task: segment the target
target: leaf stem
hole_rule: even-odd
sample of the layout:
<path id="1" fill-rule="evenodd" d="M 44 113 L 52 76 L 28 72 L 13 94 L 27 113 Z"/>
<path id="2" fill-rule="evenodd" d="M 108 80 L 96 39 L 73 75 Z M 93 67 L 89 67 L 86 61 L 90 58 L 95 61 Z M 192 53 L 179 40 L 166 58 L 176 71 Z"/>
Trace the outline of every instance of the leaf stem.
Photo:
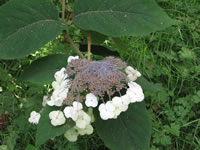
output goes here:
<path id="1" fill-rule="evenodd" d="M 67 42 L 66 38 L 65 31 L 63 31 L 63 40 L 64 48 L 66 56 L 67 56 Z M 65 9 L 66 11 L 65 6 L 65 0 L 61 0 L 63 1 L 60 1 L 62 5 L 62 20 L 65 21 Z"/>
<path id="2" fill-rule="evenodd" d="M 77 52 L 82 58 L 85 58 L 81 52 L 75 44 L 71 38 L 68 34 L 66 30 L 63 31 L 64 40 L 63 40 L 65 52 L 67 56 L 67 50 L 66 39 L 68 39 L 71 44 Z M 65 21 L 65 8 L 66 10 L 65 5 L 65 0 L 62 0 L 62 20 Z"/>
<path id="3" fill-rule="evenodd" d="M 64 22 L 65 18 L 65 0 L 62 0 L 62 19 Z"/>
<path id="4" fill-rule="evenodd" d="M 75 44 L 71 38 L 68 34 L 66 30 L 65 33 L 66 37 L 74 48 L 77 52 L 82 58 L 85 58 L 81 52 Z"/>
<path id="5" fill-rule="evenodd" d="M 91 58 L 91 35 L 89 31 L 88 33 L 88 58 L 89 62 Z"/>

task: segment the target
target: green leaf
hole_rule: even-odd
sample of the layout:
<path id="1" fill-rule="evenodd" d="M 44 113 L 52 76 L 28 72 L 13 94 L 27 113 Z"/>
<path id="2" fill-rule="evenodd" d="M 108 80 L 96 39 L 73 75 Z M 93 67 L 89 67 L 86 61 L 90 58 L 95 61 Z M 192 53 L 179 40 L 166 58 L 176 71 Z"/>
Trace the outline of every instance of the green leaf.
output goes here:
<path id="1" fill-rule="evenodd" d="M 45 143 L 48 140 L 57 136 L 64 134 L 64 133 L 67 129 L 71 128 L 71 123 L 67 122 L 65 125 L 59 126 L 52 126 L 50 121 L 49 114 L 52 111 L 60 109 L 56 107 L 54 107 L 46 106 L 43 112 L 42 112 L 40 120 L 37 128 L 36 139 L 36 145 L 40 145 Z"/>
<path id="2" fill-rule="evenodd" d="M 34 145 L 29 144 L 26 148 L 26 150 L 37 150 L 39 149 L 33 146 Z"/>
<path id="3" fill-rule="evenodd" d="M 138 103 L 130 104 L 128 110 L 124 113 L 120 114 L 120 116 L 116 119 L 108 120 L 104 121 L 98 117 L 96 121 L 96 128 L 98 133 L 100 137 L 104 142 L 106 146 L 112 150 L 147 150 L 149 149 L 151 133 L 151 123 L 147 112 L 145 106 L 144 102 L 140 102 L 142 103 Z"/>
<path id="4" fill-rule="evenodd" d="M 62 67 L 66 67 L 67 61 L 67 56 L 63 54 L 54 54 L 56 55 L 47 56 L 33 62 L 29 67 L 29 68 L 24 71 L 20 77 L 21 80 L 28 81 L 37 84 L 42 85 L 51 83 L 54 79 L 54 75 L 56 71 L 60 70 Z"/>
<path id="5" fill-rule="evenodd" d="M 99 32 L 106 35 L 115 37 L 124 36 L 136 36 L 145 34 L 159 30 L 163 29 L 170 26 L 176 22 L 171 20 L 163 10 L 156 4 L 154 0 L 125 0 L 127 1 L 119 0 L 76 0 L 74 8 L 74 15 L 73 22 L 79 27 L 85 30 L 89 30 Z"/>
<path id="6" fill-rule="evenodd" d="M 59 15 L 56 6 L 49 0 L 13 0 L 8 2 L 0 8 L 0 16 L 1 20 L 0 25 L 0 50 L 1 56 L 0 54 L 0 59 L 11 59 L 20 58 L 24 57 L 29 54 L 36 51 L 49 41 L 55 39 L 57 35 L 59 35 L 62 31 L 62 30 L 67 28 L 67 25 L 63 22 L 58 20 Z"/>
<path id="7" fill-rule="evenodd" d="M 6 145 L 8 146 L 7 149 L 10 150 L 15 150 L 15 147 L 17 143 L 17 139 L 19 138 L 19 134 L 17 130 L 16 132 L 13 128 L 14 127 L 11 127 L 7 130 L 9 130 L 9 134 L 6 138 Z"/>
<path id="8" fill-rule="evenodd" d="M 80 144 L 76 143 L 69 142 L 66 147 L 66 150 L 80 150 L 79 145 Z"/>
<path id="9" fill-rule="evenodd" d="M 88 38 L 88 32 L 90 32 L 91 38 L 91 43 L 94 45 L 98 45 L 103 44 L 103 43 L 108 37 L 97 32 L 92 31 L 88 31 L 82 30 L 83 35 L 87 38 Z"/>

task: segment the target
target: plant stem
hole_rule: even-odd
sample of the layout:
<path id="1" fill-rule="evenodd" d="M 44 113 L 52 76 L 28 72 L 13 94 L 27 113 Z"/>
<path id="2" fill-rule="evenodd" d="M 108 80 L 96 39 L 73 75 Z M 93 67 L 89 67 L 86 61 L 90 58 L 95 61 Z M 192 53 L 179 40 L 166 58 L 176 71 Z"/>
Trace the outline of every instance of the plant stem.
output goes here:
<path id="1" fill-rule="evenodd" d="M 67 42 L 66 38 L 65 31 L 63 31 L 63 41 L 66 57 L 67 55 Z M 61 1 L 62 7 L 62 20 L 65 21 L 65 0 L 63 0 Z"/>
<path id="2" fill-rule="evenodd" d="M 65 18 L 65 0 L 62 0 L 62 19 L 64 22 Z"/>
<path id="3" fill-rule="evenodd" d="M 66 30 L 65 33 L 66 37 L 74 48 L 77 52 L 82 58 L 85 58 L 81 52 L 75 44 L 71 38 L 68 34 Z"/>
<path id="4" fill-rule="evenodd" d="M 91 58 L 91 35 L 89 31 L 88 33 L 88 58 L 89 62 Z"/>
<path id="5" fill-rule="evenodd" d="M 70 40 L 69 41 L 77 52 L 82 58 L 85 58 L 81 52 L 72 40 L 70 36 L 68 35 L 66 30 L 63 31 L 64 40 L 63 40 L 66 56 L 67 54 L 67 50 L 66 39 Z M 62 20 L 65 21 L 65 0 L 62 0 Z"/>
<path id="6" fill-rule="evenodd" d="M 66 57 L 67 55 L 67 50 L 68 50 L 67 46 L 67 42 L 66 38 L 65 29 L 63 32 L 63 41 Z"/>

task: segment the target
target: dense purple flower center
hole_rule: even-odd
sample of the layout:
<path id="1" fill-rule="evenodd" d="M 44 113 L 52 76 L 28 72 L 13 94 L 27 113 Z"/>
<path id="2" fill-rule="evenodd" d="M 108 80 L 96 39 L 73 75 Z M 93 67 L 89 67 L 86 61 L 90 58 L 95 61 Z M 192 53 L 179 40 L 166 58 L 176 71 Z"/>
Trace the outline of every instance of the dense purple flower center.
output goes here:
<path id="1" fill-rule="evenodd" d="M 70 103 L 76 100 L 80 101 L 84 101 L 85 99 L 85 93 L 93 93 L 95 96 L 102 97 L 106 94 L 110 96 L 112 96 L 116 91 L 120 91 L 125 86 L 127 82 L 127 75 L 120 70 L 126 68 L 126 64 L 119 59 L 112 57 L 108 57 L 101 61 L 88 61 L 84 59 L 73 60 L 68 66 L 66 70 L 67 70 L 67 74 L 72 77 L 71 85 L 71 89 L 69 93 L 66 102 Z"/>

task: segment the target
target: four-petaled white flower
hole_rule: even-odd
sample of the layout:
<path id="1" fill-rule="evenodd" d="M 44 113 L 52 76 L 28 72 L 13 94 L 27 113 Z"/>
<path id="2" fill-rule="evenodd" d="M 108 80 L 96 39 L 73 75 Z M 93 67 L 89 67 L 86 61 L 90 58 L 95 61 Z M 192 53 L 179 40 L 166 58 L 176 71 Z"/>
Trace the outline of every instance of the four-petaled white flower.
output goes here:
<path id="1" fill-rule="evenodd" d="M 34 124 L 38 124 L 41 116 L 40 113 L 35 112 L 37 111 L 32 111 L 28 120 L 30 123 Z"/>
<path id="2" fill-rule="evenodd" d="M 81 103 L 79 102 L 75 102 L 77 101 L 73 102 L 73 106 L 69 106 L 65 107 L 64 112 L 64 113 L 67 119 L 68 118 L 72 118 L 72 120 L 76 121 L 78 118 L 78 113 L 81 109 L 82 110 L 83 107 Z"/>
<path id="3" fill-rule="evenodd" d="M 67 61 L 69 64 L 72 60 L 79 59 L 79 56 L 69 56 Z"/>
<path id="4" fill-rule="evenodd" d="M 94 130 L 92 126 L 93 125 L 88 124 L 90 125 L 87 125 L 85 129 L 81 129 L 75 126 L 75 130 L 76 128 L 80 136 L 81 135 L 87 135 L 85 134 L 89 135 L 92 134 Z"/>
<path id="5" fill-rule="evenodd" d="M 90 93 L 86 95 L 86 99 L 85 103 L 87 107 L 96 107 L 98 104 L 98 100 L 96 96 L 94 94 Z"/>
<path id="6" fill-rule="evenodd" d="M 54 76 L 57 82 L 59 82 L 59 83 L 65 80 L 68 76 L 65 72 L 66 70 L 67 69 L 63 68 L 62 69 L 56 72 Z"/>
<path id="7" fill-rule="evenodd" d="M 113 105 L 115 106 L 115 110 L 119 110 L 118 109 L 122 112 L 124 112 L 128 109 L 128 105 L 123 104 L 122 99 L 121 97 L 114 97 L 112 100 Z"/>
<path id="8" fill-rule="evenodd" d="M 90 116 L 85 112 L 82 110 L 81 109 L 78 113 L 78 117 L 76 121 L 76 126 L 81 129 L 85 129 L 87 126 L 88 125 L 90 124 L 91 120 Z"/>
<path id="9" fill-rule="evenodd" d="M 129 105 L 131 103 L 130 96 L 126 94 L 122 96 L 121 95 L 122 103 L 125 105 Z"/>
<path id="10" fill-rule="evenodd" d="M 65 106 L 64 113 L 66 118 L 72 118 L 72 120 L 76 121 L 78 117 L 78 114 L 76 110 L 71 106 L 67 106 L 66 108 Z"/>
<path id="11" fill-rule="evenodd" d="M 50 99 L 51 100 L 46 103 L 50 106 L 62 106 L 63 102 L 66 98 L 67 97 L 68 89 L 62 88 L 64 89 L 58 89 L 54 91 Z"/>
<path id="12" fill-rule="evenodd" d="M 140 85 L 135 82 L 129 82 L 128 84 L 129 88 L 127 89 L 126 94 L 130 97 L 131 103 L 140 102 L 144 100 L 144 94 L 142 89 Z"/>
<path id="13" fill-rule="evenodd" d="M 100 105 L 98 109 L 99 109 L 100 113 L 100 117 L 104 120 L 111 119 L 116 115 L 114 113 L 115 107 L 112 103 L 111 101 L 107 101 L 105 105 L 104 103 Z"/>
<path id="14" fill-rule="evenodd" d="M 83 107 L 81 103 L 76 101 L 74 101 L 73 104 L 73 108 L 78 111 L 83 109 Z"/>
<path id="15" fill-rule="evenodd" d="M 49 117 L 51 121 L 51 124 L 54 126 L 58 126 L 64 124 L 66 120 L 64 116 L 63 112 L 58 110 L 59 111 L 53 111 L 49 113 Z"/>
<path id="16" fill-rule="evenodd" d="M 56 80 L 52 82 L 52 86 L 54 89 L 53 94 L 52 92 L 52 96 L 51 96 L 49 101 L 47 101 L 47 104 L 50 106 L 62 106 L 64 100 L 66 99 L 70 85 L 69 86 L 69 81 L 71 80 L 67 79 L 68 76 L 65 71 L 67 70 L 64 68 L 60 69 L 62 70 L 56 72 L 54 76 Z"/>
<path id="17" fill-rule="evenodd" d="M 70 128 L 72 129 L 67 130 L 64 135 L 70 142 L 76 142 L 78 138 L 79 133 L 77 132 L 75 128 Z"/>
<path id="18" fill-rule="evenodd" d="M 55 90 L 62 89 L 66 89 L 70 87 L 69 82 L 71 80 L 68 79 L 66 79 L 61 82 L 53 81 L 52 84 L 51 84 L 54 89 Z"/>
<path id="19" fill-rule="evenodd" d="M 125 72 L 129 75 L 127 76 L 130 81 L 134 81 L 139 77 L 141 76 L 141 73 L 133 68 L 134 67 L 128 66 L 125 70 Z"/>

